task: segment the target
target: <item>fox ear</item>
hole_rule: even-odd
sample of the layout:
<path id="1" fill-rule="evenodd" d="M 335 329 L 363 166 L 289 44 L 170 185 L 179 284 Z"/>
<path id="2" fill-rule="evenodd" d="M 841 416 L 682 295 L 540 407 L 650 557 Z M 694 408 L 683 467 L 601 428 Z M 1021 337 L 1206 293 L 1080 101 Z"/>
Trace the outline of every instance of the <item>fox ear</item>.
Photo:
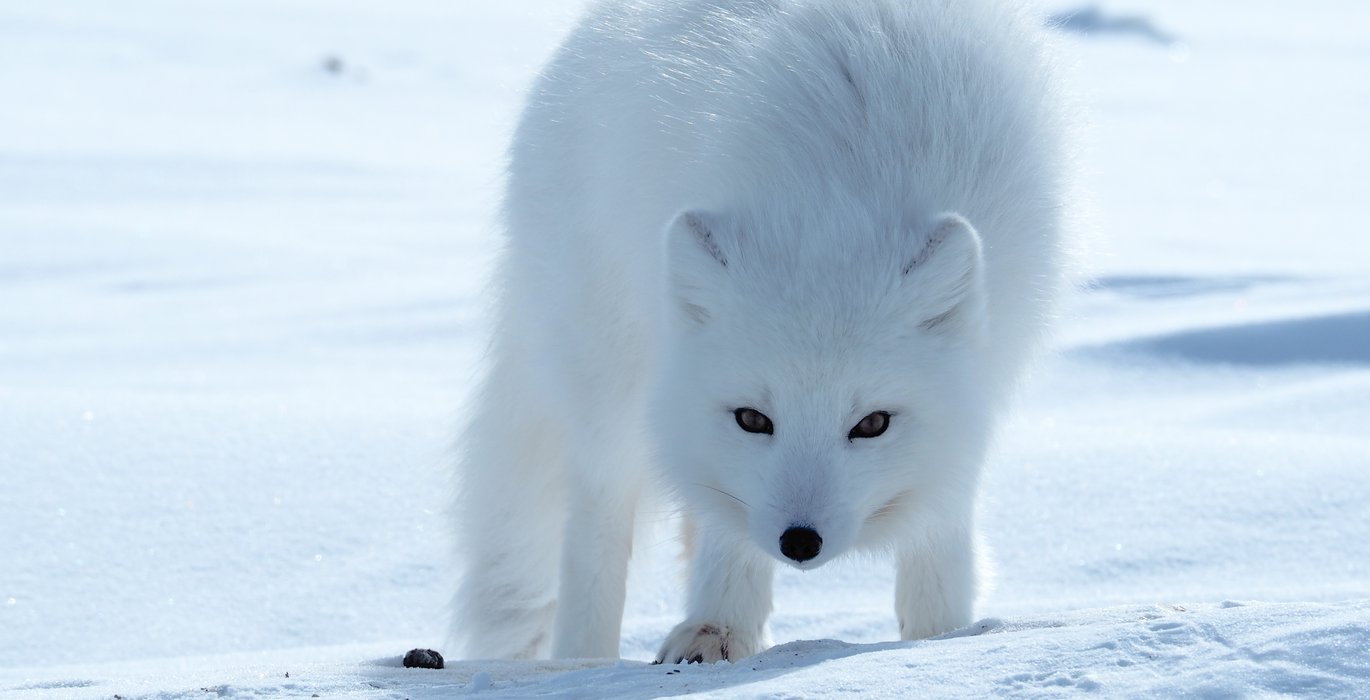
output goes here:
<path id="1" fill-rule="evenodd" d="M 968 326 L 977 321 L 983 314 L 982 270 L 983 266 L 981 238 L 969 222 L 958 214 L 946 213 L 935 218 L 928 234 L 919 237 L 923 242 L 916 253 L 904 264 L 903 271 L 905 285 L 915 296 L 920 318 L 919 326 L 929 331 L 944 332 Z"/>
<path id="2" fill-rule="evenodd" d="M 666 236 L 666 267 L 670 280 L 671 303 L 693 321 L 702 325 L 711 318 L 715 291 L 718 287 L 723 273 L 729 265 L 730 255 L 724 248 L 717 233 L 721 229 L 719 216 L 697 211 L 687 211 L 677 216 L 669 226 Z"/>

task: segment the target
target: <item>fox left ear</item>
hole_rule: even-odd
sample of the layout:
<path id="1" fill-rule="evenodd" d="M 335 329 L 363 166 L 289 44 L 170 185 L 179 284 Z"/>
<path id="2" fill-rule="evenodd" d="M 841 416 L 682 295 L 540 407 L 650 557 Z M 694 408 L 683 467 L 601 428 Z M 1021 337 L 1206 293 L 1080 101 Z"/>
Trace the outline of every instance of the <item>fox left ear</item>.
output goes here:
<path id="1" fill-rule="evenodd" d="M 725 247 L 730 242 L 724 239 L 727 228 L 719 215 L 697 211 L 687 211 L 678 215 L 668 227 L 666 234 L 666 265 L 674 304 L 692 322 L 701 326 L 707 323 L 714 313 L 718 288 L 723 285 L 729 263 L 733 256 Z"/>
<path id="2" fill-rule="evenodd" d="M 983 314 L 982 270 L 983 266 L 981 237 L 966 219 L 956 213 L 945 213 L 935 218 L 930 232 L 923 239 L 923 245 L 902 267 L 905 284 L 915 296 L 920 315 L 920 327 L 932 331 L 943 332 L 967 326 L 978 320 Z"/>

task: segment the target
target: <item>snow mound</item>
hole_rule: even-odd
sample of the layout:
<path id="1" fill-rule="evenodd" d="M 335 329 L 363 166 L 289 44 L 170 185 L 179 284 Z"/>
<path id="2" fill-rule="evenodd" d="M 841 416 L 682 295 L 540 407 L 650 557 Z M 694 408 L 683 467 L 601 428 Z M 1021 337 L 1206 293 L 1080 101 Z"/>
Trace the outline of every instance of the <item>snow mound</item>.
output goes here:
<path id="1" fill-rule="evenodd" d="M 1370 635 L 1370 599 L 1323 605 L 1224 602 L 1219 604 L 1131 606 L 1004 620 L 986 620 L 938 639 L 916 642 L 855 644 L 826 639 L 785 643 L 737 663 L 674 666 L 622 661 L 547 662 L 463 661 L 439 670 L 403 669 L 397 656 L 359 664 L 344 659 L 364 654 L 356 649 L 295 650 L 274 655 L 210 657 L 197 660 L 0 672 L 0 690 L 16 700 L 51 697 L 56 691 L 68 698 L 138 698 L 269 697 L 440 698 L 472 694 L 488 697 L 810 697 L 905 698 L 934 690 L 938 696 L 985 697 L 1007 694 L 1029 697 L 1053 697 L 1086 690 L 1112 696 L 1176 696 L 1225 697 L 1295 693 L 1327 697 L 1353 695 L 1370 687 L 1370 657 L 1363 652 Z"/>

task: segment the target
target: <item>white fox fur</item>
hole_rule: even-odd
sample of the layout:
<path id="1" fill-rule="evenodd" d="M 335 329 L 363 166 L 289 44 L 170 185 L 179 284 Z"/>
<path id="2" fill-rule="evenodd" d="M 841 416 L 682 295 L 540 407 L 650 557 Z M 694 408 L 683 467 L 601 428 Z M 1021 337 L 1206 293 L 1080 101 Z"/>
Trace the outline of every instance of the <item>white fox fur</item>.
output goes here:
<path id="1" fill-rule="evenodd" d="M 895 604 L 902 639 L 923 638 L 970 623 L 977 584 L 973 514 L 978 475 L 996 417 L 1042 334 L 1063 276 L 1059 223 L 1065 199 L 1059 111 L 1039 20 L 1016 3 L 984 0 L 615 0 L 596 4 L 546 68 L 530 96 L 513 142 L 504 212 L 508 238 L 496 281 L 499 303 L 488 372 L 464 440 L 458 513 L 463 571 L 454 630 L 465 657 L 617 657 L 635 509 L 644 490 L 664 486 L 687 513 L 694 548 L 685 620 L 666 636 L 659 661 L 737 659 L 765 649 L 775 562 L 811 569 L 853 550 L 887 549 L 897 561 Z M 888 414 L 888 430 L 871 438 L 853 433 L 856 424 Z M 772 432 L 748 432 L 736 410 L 764 413 Z M 790 531 L 811 550 L 797 559 L 780 541 Z"/>

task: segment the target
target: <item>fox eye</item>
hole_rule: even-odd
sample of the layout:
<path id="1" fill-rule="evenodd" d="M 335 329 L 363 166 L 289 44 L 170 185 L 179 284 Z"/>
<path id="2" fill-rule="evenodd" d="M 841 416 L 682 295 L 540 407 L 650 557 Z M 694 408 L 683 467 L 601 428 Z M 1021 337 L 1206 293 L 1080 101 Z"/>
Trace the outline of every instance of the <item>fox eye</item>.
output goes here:
<path id="1" fill-rule="evenodd" d="M 878 437 L 886 431 L 889 425 L 891 414 L 883 411 L 878 411 L 867 415 L 852 428 L 848 435 L 849 441 L 858 438 L 871 438 Z"/>
<path id="2" fill-rule="evenodd" d="M 738 408 L 733 412 L 737 423 L 743 430 L 750 433 L 765 434 L 773 434 L 773 423 L 768 417 L 755 409 L 747 408 Z"/>

